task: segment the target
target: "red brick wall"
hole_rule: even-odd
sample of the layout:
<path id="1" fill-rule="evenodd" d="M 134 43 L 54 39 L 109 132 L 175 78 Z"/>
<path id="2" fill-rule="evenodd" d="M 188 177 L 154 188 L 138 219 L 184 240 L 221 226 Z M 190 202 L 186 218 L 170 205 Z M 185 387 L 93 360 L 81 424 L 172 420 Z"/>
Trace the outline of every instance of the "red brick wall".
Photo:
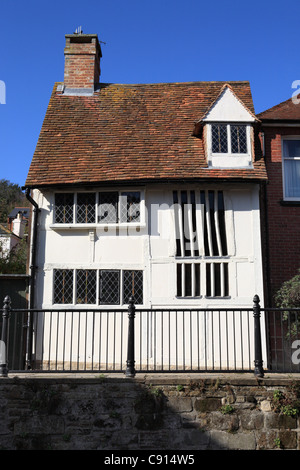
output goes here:
<path id="1" fill-rule="evenodd" d="M 299 135 L 300 139 L 300 128 L 282 127 L 263 127 L 263 131 L 265 136 L 265 156 L 269 181 L 266 188 L 267 202 L 267 216 L 268 230 L 265 250 L 268 256 L 269 302 L 274 306 L 274 295 L 281 286 L 283 282 L 290 279 L 297 273 L 300 266 L 300 205 L 283 205 L 283 191 L 282 158 L 281 137 L 285 135 Z"/>
<path id="2" fill-rule="evenodd" d="M 71 43 L 69 37 L 66 42 L 65 53 L 65 60 L 64 83 L 66 88 L 84 88 L 89 89 L 94 87 L 94 83 L 99 83 L 100 67 L 99 63 L 100 61 L 99 51 L 97 49 L 97 45 L 95 40 L 85 43 Z"/>

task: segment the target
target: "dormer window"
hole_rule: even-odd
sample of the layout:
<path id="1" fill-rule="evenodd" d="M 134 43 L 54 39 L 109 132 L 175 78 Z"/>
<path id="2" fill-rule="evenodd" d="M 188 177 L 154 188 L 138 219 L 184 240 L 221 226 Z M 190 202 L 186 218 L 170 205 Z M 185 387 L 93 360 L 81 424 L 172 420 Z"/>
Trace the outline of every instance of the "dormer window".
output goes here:
<path id="1" fill-rule="evenodd" d="M 199 122 L 203 124 L 206 140 L 206 151 L 208 167 L 215 168 L 252 168 L 253 154 L 253 147 L 252 143 L 253 139 L 253 124 L 258 120 L 255 116 L 242 102 L 235 94 L 231 88 L 226 84 L 218 97 Z"/>
<path id="2" fill-rule="evenodd" d="M 252 166 L 251 137 L 251 125 L 244 123 L 224 123 L 212 122 L 206 124 L 207 132 L 207 153 L 208 163 L 210 167 L 219 168 L 248 168 Z"/>
<path id="3" fill-rule="evenodd" d="M 213 154 L 248 154 L 247 129 L 246 125 L 236 124 L 221 124 L 217 123 L 211 125 L 211 149 Z"/>

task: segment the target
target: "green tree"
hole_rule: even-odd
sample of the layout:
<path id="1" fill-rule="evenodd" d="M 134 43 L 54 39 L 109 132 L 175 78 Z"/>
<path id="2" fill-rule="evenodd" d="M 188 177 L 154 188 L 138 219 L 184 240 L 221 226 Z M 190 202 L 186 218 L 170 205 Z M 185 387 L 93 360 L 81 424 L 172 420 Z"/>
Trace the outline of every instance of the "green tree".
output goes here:
<path id="1" fill-rule="evenodd" d="M 0 274 L 26 274 L 27 250 L 27 246 L 26 239 L 22 239 L 10 252 L 1 254 L 3 255 L 0 258 Z"/>
<path id="2" fill-rule="evenodd" d="M 283 283 L 282 287 L 280 288 L 275 297 L 276 306 L 280 308 L 300 308 L 300 268 L 299 273 L 289 280 Z"/>
<path id="3" fill-rule="evenodd" d="M 19 185 L 11 182 L 5 179 L 1 179 L 0 182 L 0 223 L 6 223 L 8 215 L 12 209 L 16 206 L 26 207 L 30 206 L 26 198 Z"/>
<path id="4" fill-rule="evenodd" d="M 285 309 L 282 314 L 282 320 L 286 322 L 288 330 L 286 334 L 286 339 L 290 340 L 299 337 L 300 329 L 300 315 L 296 312 L 289 309 L 300 308 L 300 268 L 299 273 L 289 280 L 283 283 L 283 284 L 275 296 L 276 307 L 280 308 Z"/>

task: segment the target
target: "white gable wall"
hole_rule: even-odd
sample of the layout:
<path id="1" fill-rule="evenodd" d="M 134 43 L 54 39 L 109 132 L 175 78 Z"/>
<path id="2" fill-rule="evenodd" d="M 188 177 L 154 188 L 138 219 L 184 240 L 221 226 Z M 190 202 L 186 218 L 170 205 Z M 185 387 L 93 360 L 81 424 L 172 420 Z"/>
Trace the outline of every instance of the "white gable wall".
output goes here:
<path id="1" fill-rule="evenodd" d="M 203 119 L 204 122 L 254 122 L 255 120 L 254 116 L 247 110 L 235 95 L 230 89 L 231 88 L 226 87 L 219 97 L 210 109 Z"/>

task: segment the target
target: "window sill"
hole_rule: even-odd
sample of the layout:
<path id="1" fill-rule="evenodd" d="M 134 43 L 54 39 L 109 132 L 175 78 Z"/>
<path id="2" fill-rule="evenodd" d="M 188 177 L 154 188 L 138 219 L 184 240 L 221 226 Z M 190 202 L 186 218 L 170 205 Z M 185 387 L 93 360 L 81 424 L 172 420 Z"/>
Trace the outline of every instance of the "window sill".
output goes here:
<path id="1" fill-rule="evenodd" d="M 103 230 L 113 228 L 123 229 L 132 228 L 144 228 L 146 227 L 146 223 L 130 223 L 98 224 L 94 223 L 80 224 L 75 224 L 73 223 L 69 224 L 57 223 L 53 223 L 55 224 L 50 224 L 50 229 L 57 230 L 81 230 L 86 229 L 88 230 L 93 229 L 97 229 L 97 230 L 101 229 Z"/>
<path id="2" fill-rule="evenodd" d="M 182 297 L 176 296 L 176 299 L 179 301 L 183 301 L 208 300 L 218 300 L 216 301 L 223 300 L 230 300 L 231 298 L 231 296 L 223 296 L 225 297 L 219 296 L 208 296 L 202 295 L 204 296 L 188 296 Z"/>
<path id="3" fill-rule="evenodd" d="M 108 311 L 106 310 L 113 311 L 128 311 L 128 304 L 121 305 L 103 304 L 53 304 L 45 309 L 55 312 L 61 311 L 68 312 L 76 311 L 77 312 L 96 312 Z"/>
<path id="4" fill-rule="evenodd" d="M 209 157 L 209 167 L 212 168 L 230 169 L 234 168 L 253 169 L 252 159 L 250 155 L 237 155 L 235 156 L 228 154 L 221 155 L 213 154 Z"/>
<path id="5" fill-rule="evenodd" d="M 279 203 L 281 206 L 295 207 L 300 206 L 300 200 L 283 200 L 279 201 Z"/>

